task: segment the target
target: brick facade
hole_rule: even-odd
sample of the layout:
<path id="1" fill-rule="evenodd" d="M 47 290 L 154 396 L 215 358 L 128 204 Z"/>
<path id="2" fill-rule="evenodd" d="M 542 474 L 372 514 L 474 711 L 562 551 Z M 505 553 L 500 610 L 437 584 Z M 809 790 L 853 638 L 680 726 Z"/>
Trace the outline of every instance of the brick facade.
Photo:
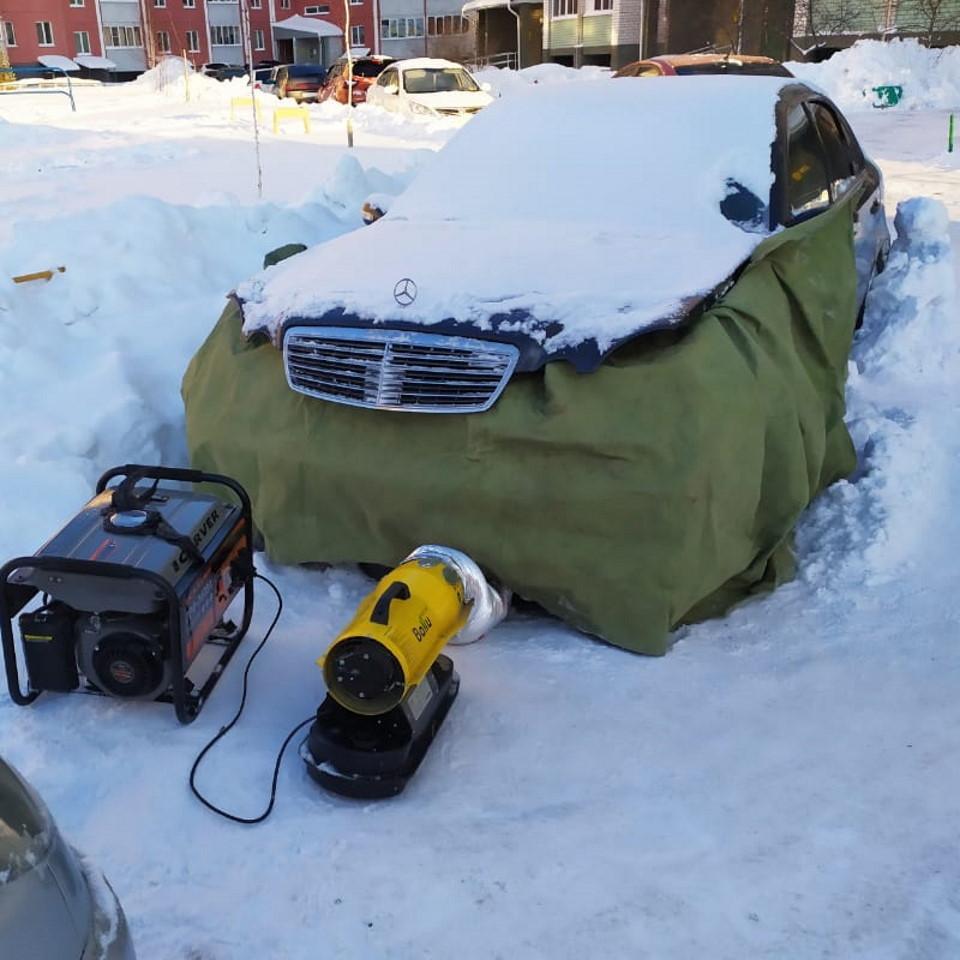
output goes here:
<path id="1" fill-rule="evenodd" d="M 121 75 L 141 72 L 163 55 L 185 55 L 197 67 L 209 61 L 243 65 L 246 55 L 239 0 L 0 0 L 0 21 L 3 35 L 14 41 L 6 46 L 12 66 L 36 66 L 38 55 L 56 54 L 72 58 L 83 52 L 112 59 Z M 305 29 L 294 38 L 277 36 L 273 28 L 294 16 L 313 22 L 330 24 L 342 33 L 346 18 L 344 0 L 247 0 L 254 62 L 269 60 L 327 63 L 342 52 L 343 42 L 329 36 L 322 41 Z M 378 49 L 378 0 L 351 0 L 349 10 L 354 46 Z M 446 0 L 448 6 L 457 0 Z"/>

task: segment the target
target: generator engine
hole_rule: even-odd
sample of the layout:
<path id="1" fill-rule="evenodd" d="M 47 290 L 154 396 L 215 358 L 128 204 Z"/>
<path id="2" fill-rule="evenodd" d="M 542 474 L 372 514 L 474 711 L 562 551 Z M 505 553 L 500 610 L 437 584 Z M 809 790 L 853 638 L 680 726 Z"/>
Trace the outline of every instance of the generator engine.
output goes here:
<path id="1" fill-rule="evenodd" d="M 173 703 L 180 722 L 194 720 L 248 629 L 253 605 L 252 519 L 249 498 L 241 486 L 230 478 L 201 471 L 127 464 L 102 475 L 93 498 L 33 556 L 15 558 L 0 568 L 0 629 L 8 687 L 15 704 L 28 705 L 43 691 L 70 692 L 81 690 L 128 700 L 165 700 Z M 219 485 L 232 491 L 238 503 L 185 487 L 182 483 Z M 245 595 L 240 627 L 224 624 L 224 616 L 241 589 Z M 205 659 L 206 671 L 191 670 L 208 642 L 220 649 Z M 12 620 L 18 613 L 19 645 L 15 642 Z M 21 690 L 21 673 L 26 675 L 28 691 Z M 31 606 L 39 593 L 43 602 Z"/>

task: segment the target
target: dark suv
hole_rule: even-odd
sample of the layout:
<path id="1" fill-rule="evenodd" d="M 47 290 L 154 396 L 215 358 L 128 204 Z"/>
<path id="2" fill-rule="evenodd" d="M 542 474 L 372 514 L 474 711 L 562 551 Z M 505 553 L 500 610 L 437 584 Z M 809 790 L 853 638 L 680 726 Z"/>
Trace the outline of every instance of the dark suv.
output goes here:
<path id="1" fill-rule="evenodd" d="M 274 90 L 281 99 L 290 98 L 299 102 L 316 101 L 326 75 L 326 71 L 322 66 L 314 64 L 294 64 L 279 67 L 276 74 Z"/>

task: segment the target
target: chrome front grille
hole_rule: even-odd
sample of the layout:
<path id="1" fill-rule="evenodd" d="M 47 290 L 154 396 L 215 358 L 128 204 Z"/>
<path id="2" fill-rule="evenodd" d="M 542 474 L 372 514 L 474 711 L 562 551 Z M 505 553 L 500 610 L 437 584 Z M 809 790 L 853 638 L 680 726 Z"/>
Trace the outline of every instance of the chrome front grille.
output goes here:
<path id="1" fill-rule="evenodd" d="M 513 345 L 467 338 L 384 329 L 295 326 L 285 333 L 283 351 L 287 379 L 291 389 L 309 396 L 348 405 L 402 411 L 441 413 L 470 413 L 488 410 L 500 395 L 517 364 L 519 350 Z"/>

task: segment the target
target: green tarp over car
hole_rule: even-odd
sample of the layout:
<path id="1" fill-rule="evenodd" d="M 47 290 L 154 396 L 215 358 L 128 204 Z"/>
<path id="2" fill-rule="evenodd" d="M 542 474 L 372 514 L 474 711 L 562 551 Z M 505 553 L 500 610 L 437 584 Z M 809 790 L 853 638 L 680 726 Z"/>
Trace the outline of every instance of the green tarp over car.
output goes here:
<path id="1" fill-rule="evenodd" d="M 243 340 L 239 307 L 232 301 L 187 370 L 182 386 L 193 465 L 235 476 L 248 489 L 269 556 L 282 563 L 316 561 L 396 564 L 417 545 L 436 541 L 465 551 L 517 593 L 583 630 L 644 654 L 664 654 L 676 625 L 720 614 L 752 594 L 770 589 L 792 575 L 791 532 L 804 506 L 824 487 L 854 470 L 856 457 L 844 423 L 844 380 L 857 309 L 850 198 L 828 212 L 764 240 L 729 292 L 711 308 L 675 329 L 640 336 L 614 353 L 597 372 L 582 376 L 565 362 L 551 362 L 535 373 L 518 374 L 489 412 L 467 415 L 412 414 L 360 409 L 308 398 L 287 387 L 280 350 L 268 342 Z"/>

